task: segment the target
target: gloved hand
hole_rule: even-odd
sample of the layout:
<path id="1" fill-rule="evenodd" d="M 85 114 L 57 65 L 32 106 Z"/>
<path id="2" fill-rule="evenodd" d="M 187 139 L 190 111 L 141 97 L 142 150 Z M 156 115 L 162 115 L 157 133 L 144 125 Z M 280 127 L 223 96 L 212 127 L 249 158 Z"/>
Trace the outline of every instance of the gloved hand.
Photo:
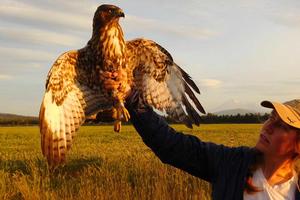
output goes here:
<path id="1" fill-rule="evenodd" d="M 147 111 L 152 110 L 152 107 L 151 107 L 144 102 L 139 91 L 137 90 L 132 90 L 132 91 L 126 99 L 125 106 L 130 112 L 135 111 L 138 113 L 146 112 Z"/>

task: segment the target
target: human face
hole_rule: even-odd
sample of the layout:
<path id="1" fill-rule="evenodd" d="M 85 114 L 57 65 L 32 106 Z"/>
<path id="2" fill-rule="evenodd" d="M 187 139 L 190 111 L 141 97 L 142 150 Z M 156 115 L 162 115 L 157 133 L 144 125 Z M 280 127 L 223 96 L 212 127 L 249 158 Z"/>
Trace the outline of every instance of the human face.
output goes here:
<path id="1" fill-rule="evenodd" d="M 262 128 L 261 130 L 260 137 L 255 147 L 266 155 L 274 156 L 279 157 L 290 157 L 294 155 L 296 151 L 297 137 L 298 132 L 295 128 L 291 127 L 287 124 L 281 120 L 276 111 L 273 111 L 270 116 L 268 120 L 264 123 Z"/>

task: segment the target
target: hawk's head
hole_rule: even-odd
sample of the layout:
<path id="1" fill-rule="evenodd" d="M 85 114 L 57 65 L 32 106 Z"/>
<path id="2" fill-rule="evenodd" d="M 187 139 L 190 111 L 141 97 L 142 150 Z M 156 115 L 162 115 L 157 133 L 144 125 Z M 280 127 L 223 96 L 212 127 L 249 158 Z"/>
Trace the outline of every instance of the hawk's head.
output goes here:
<path id="1" fill-rule="evenodd" d="M 99 6 L 96 11 L 93 20 L 93 27 L 96 28 L 102 27 L 113 21 L 119 21 L 117 20 L 121 17 L 125 17 L 125 15 L 123 11 L 119 7 L 112 5 L 104 4 L 100 6 Z"/>

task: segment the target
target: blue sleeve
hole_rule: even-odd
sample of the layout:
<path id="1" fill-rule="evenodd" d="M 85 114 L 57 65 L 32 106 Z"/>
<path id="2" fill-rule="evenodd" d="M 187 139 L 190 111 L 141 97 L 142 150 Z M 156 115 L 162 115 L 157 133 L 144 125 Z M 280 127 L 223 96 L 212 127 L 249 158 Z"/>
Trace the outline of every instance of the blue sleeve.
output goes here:
<path id="1" fill-rule="evenodd" d="M 176 131 L 168 125 L 164 119 L 158 115 L 151 109 L 147 109 L 141 112 L 133 109 L 129 109 L 131 116 L 131 120 L 135 128 L 142 138 L 145 144 L 152 149 L 152 150 L 159 158 L 164 163 L 166 163 L 181 169 L 191 174 L 207 181 L 212 182 L 218 175 L 226 157 L 227 153 L 230 148 L 207 142 L 203 142 L 197 137 L 190 135 L 186 135 Z"/>

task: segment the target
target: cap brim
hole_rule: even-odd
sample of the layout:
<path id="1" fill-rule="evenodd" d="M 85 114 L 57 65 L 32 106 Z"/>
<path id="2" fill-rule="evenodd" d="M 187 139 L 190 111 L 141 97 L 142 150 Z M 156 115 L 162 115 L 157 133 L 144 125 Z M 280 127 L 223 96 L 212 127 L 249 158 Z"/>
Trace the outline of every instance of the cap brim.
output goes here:
<path id="1" fill-rule="evenodd" d="M 271 103 L 273 102 L 267 101 L 262 101 L 261 104 L 261 106 L 268 108 L 274 108 L 273 104 Z"/>
<path id="2" fill-rule="evenodd" d="M 288 106 L 281 103 L 276 102 L 264 101 L 260 103 L 263 107 L 275 109 L 279 116 L 283 121 L 291 126 L 295 127 L 296 128 L 300 128 L 300 122 L 299 118 L 293 109 Z"/>

